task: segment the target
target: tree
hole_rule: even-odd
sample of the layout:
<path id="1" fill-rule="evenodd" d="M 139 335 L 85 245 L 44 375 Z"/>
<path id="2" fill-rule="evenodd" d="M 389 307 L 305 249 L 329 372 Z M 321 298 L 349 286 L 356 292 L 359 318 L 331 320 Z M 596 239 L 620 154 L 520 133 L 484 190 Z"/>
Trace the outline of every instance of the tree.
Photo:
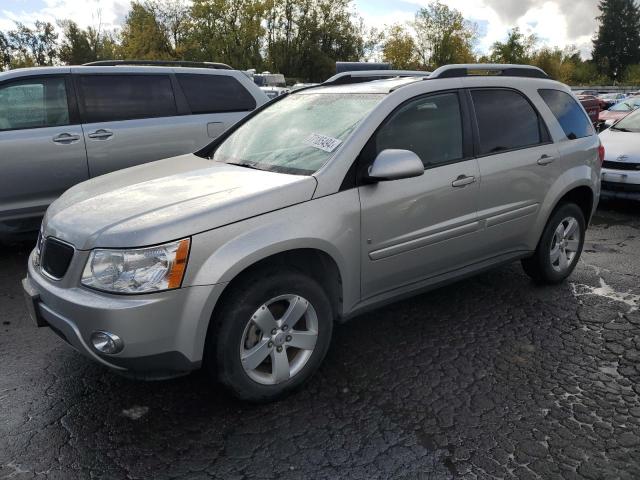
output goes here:
<path id="1" fill-rule="evenodd" d="M 260 67 L 262 63 L 261 48 L 261 39 L 264 33 L 262 23 L 267 5 L 266 0 L 193 0 L 191 14 L 193 29 L 190 37 L 192 48 L 190 55 L 195 59 L 205 61 L 220 61 L 239 69 L 244 69 Z"/>
<path id="2" fill-rule="evenodd" d="M 189 46 L 189 36 L 191 32 L 192 23 L 191 18 L 191 6 L 184 0 L 148 0 L 144 5 L 149 11 L 153 12 L 156 20 L 169 42 L 172 52 L 173 58 L 185 59 Z"/>
<path id="3" fill-rule="evenodd" d="M 476 25 L 464 19 L 461 12 L 437 1 L 417 11 L 413 25 L 416 35 L 417 50 L 421 63 L 427 68 L 436 68 L 443 65 L 455 63 L 469 63 L 474 60 L 473 47 L 477 38 L 477 29 Z"/>
<path id="4" fill-rule="evenodd" d="M 16 23 L 16 29 L 8 32 L 9 46 L 13 53 L 11 64 L 13 68 L 29 66 L 51 66 L 57 54 L 56 43 L 58 36 L 53 25 L 48 22 L 36 21 L 32 29 L 20 23 Z"/>
<path id="5" fill-rule="evenodd" d="M 532 34 L 527 36 L 520 31 L 517 26 L 509 31 L 506 42 L 495 42 L 491 48 L 491 60 L 498 63 L 517 64 L 525 64 L 530 62 L 538 38 Z"/>
<path id="6" fill-rule="evenodd" d="M 640 65 L 638 64 L 628 66 L 625 70 L 622 79 L 623 83 L 629 85 L 633 85 L 635 86 L 640 85 Z"/>
<path id="7" fill-rule="evenodd" d="M 602 72 L 614 79 L 621 76 L 626 68 L 630 65 L 640 62 L 640 10 L 634 0 L 601 0 L 598 6 L 601 15 L 597 19 L 599 23 L 598 31 L 593 41 L 593 49 L 592 56 L 594 61 Z"/>
<path id="8" fill-rule="evenodd" d="M 271 2 L 266 14 L 266 67 L 272 71 L 278 71 L 292 77 L 313 81 L 322 81 L 335 73 L 335 61 L 358 61 L 364 56 L 365 44 L 363 37 L 363 24 L 350 10 L 350 0 L 282 0 Z"/>
<path id="9" fill-rule="evenodd" d="M 11 56 L 10 49 L 9 40 L 2 31 L 0 33 L 0 71 L 8 68 L 11 62 Z"/>
<path id="10" fill-rule="evenodd" d="M 400 69 L 417 70 L 423 67 L 418 59 L 416 43 L 410 32 L 403 25 L 397 24 L 390 27 L 387 32 L 382 43 L 382 58 L 384 62 L 388 62 L 392 64 L 393 68 Z"/>
<path id="11" fill-rule="evenodd" d="M 87 31 L 80 29 L 76 23 L 70 20 L 64 20 L 59 22 L 59 26 L 63 29 L 63 38 L 59 50 L 59 57 L 61 61 L 69 65 L 78 65 L 89 62 L 94 61 L 98 59 L 97 54 L 90 41 Z"/>
<path id="12" fill-rule="evenodd" d="M 542 69 L 553 79 L 566 83 L 571 83 L 576 63 L 581 61 L 577 52 L 574 47 L 567 47 L 566 49 L 543 47 L 531 56 L 530 63 Z"/>
<path id="13" fill-rule="evenodd" d="M 131 10 L 127 16 L 124 24 L 122 28 L 121 39 L 121 51 L 123 56 L 128 59 L 157 60 L 172 59 L 172 49 L 168 38 L 165 32 L 161 26 L 153 10 L 140 3 L 134 1 L 131 5 Z"/>

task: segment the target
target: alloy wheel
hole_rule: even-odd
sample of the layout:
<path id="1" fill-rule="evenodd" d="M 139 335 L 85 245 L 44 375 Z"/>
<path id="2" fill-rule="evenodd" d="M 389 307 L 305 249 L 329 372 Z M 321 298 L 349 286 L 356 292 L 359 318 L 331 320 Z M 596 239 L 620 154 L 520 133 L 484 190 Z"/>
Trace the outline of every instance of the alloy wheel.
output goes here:
<path id="1" fill-rule="evenodd" d="M 240 347 L 240 358 L 244 370 L 251 379 L 260 384 L 273 385 L 287 381 L 301 371 L 313 353 L 318 337 L 318 319 L 316 311 L 309 301 L 299 295 L 287 294 L 272 298 L 259 307 L 250 318 L 243 332 Z"/>
<path id="2" fill-rule="evenodd" d="M 552 238 L 550 249 L 550 260 L 552 268 L 557 272 L 564 272 L 570 268 L 578 252 L 580 246 L 581 234 L 578 220 L 573 217 L 565 217 L 557 227 Z"/>

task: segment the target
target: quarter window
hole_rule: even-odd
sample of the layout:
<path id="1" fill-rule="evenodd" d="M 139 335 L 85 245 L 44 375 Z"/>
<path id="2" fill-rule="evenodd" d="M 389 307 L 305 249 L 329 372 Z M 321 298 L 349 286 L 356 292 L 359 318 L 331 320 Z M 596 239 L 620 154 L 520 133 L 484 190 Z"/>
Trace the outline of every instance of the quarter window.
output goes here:
<path id="1" fill-rule="evenodd" d="M 528 147 L 542 143 L 542 135 L 541 122 L 536 111 L 523 95 L 511 90 L 491 89 L 484 90 L 472 90 L 471 93 L 478 125 L 480 150 L 480 155 L 494 154 L 503 151 Z"/>
<path id="2" fill-rule="evenodd" d="M 183 74 L 176 74 L 178 81 L 185 95 L 188 104 L 193 114 L 241 111 L 250 111 L 256 108 L 255 98 L 234 78 L 227 75 Z"/>
<path id="3" fill-rule="evenodd" d="M 462 159 L 463 155 L 463 131 L 459 100 L 457 93 L 444 93 L 421 98 L 410 102 L 399 109 L 379 131 L 376 136 L 376 154 L 386 149 L 397 149 L 410 150 L 418 155 L 426 168 Z"/>
<path id="4" fill-rule="evenodd" d="M 173 116 L 177 114 L 176 104 L 170 78 L 164 75 L 85 75 L 80 77 L 79 82 L 83 103 L 85 119 L 85 123 L 104 122 L 145 118 Z"/>
<path id="5" fill-rule="evenodd" d="M 0 86 L 0 130 L 11 130 L 61 126 L 69 124 L 69 114 L 65 82 L 65 78 L 40 78 L 17 81 Z"/>
<path id="6" fill-rule="evenodd" d="M 551 89 L 541 89 L 538 92 L 550 109 L 560 124 L 567 138 L 572 140 L 589 136 L 593 134 L 593 129 L 591 123 L 583 110 L 573 98 L 565 92 Z"/>

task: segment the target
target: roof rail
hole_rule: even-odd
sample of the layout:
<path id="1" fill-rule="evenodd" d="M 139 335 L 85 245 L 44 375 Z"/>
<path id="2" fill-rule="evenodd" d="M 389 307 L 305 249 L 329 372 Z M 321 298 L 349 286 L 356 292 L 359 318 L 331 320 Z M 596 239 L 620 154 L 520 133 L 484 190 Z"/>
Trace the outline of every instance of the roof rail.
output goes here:
<path id="1" fill-rule="evenodd" d="M 211 62 L 181 61 L 159 60 L 102 60 L 82 64 L 85 66 L 163 66 L 172 67 L 176 66 L 181 67 L 207 68 L 216 69 L 233 69 L 229 65 L 221 63 Z"/>
<path id="2" fill-rule="evenodd" d="M 398 70 L 370 70 L 366 71 L 348 71 L 339 73 L 331 77 L 322 83 L 323 86 L 332 85 L 339 85 L 369 82 L 375 80 L 389 79 L 397 77 L 403 78 L 412 77 L 420 77 L 425 78 L 429 76 L 430 72 L 424 71 Z"/>
<path id="3" fill-rule="evenodd" d="M 433 72 L 428 79 L 436 79 L 475 76 L 499 76 L 522 77 L 548 79 L 548 75 L 541 69 L 537 67 L 528 65 L 498 64 L 453 64 L 440 67 Z"/>

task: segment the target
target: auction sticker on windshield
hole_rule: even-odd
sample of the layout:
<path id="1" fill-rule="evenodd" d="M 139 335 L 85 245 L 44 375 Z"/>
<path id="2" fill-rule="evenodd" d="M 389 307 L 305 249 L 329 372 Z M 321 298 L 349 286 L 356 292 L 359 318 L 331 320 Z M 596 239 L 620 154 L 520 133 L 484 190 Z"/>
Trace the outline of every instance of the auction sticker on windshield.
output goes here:
<path id="1" fill-rule="evenodd" d="M 303 141 L 307 144 L 311 146 L 322 150 L 330 153 L 334 151 L 340 144 L 342 140 L 320 134 L 312 133 Z"/>

